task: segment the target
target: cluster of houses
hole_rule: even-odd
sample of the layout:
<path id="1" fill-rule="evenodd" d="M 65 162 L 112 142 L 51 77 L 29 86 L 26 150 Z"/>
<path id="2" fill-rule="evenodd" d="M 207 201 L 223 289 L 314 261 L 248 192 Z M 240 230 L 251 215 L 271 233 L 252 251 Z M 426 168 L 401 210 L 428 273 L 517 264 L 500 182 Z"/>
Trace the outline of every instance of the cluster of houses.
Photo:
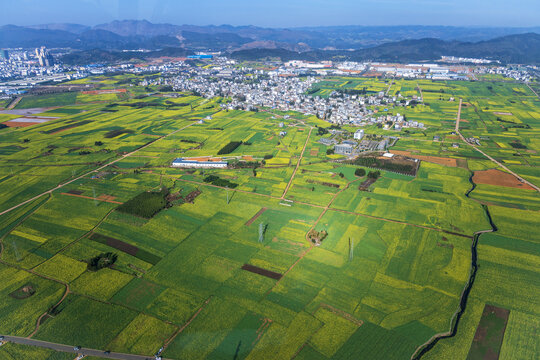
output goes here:
<path id="1" fill-rule="evenodd" d="M 473 71 L 477 74 L 489 74 L 500 75 L 507 78 L 511 78 L 519 81 L 530 82 L 534 77 L 531 73 L 528 68 L 522 67 L 516 67 L 508 66 L 510 67 L 500 66 L 489 66 L 491 67 L 483 66 L 479 66 Z M 532 71 L 537 70 L 531 66 Z"/>
<path id="2" fill-rule="evenodd" d="M 376 116 L 378 110 L 372 108 L 383 106 L 406 107 L 422 102 L 422 97 L 414 95 L 408 99 L 401 94 L 388 96 L 384 91 L 373 94 L 342 94 L 336 91 L 330 93 L 328 97 L 307 95 L 308 90 L 321 79 L 311 76 L 303 78 L 296 76 L 283 76 L 274 70 L 265 72 L 261 70 L 223 65 L 223 66 L 208 68 L 192 68 L 179 74 L 168 81 L 176 91 L 193 91 L 209 99 L 216 96 L 229 97 L 230 101 L 221 104 L 222 108 L 230 110 L 256 110 L 259 106 L 284 111 L 297 111 L 307 115 L 314 115 L 329 122 L 340 125 L 347 124 L 360 126 L 380 123 L 382 128 L 399 130 L 408 127 L 417 127 L 422 128 L 423 124 L 415 122 L 407 122 L 400 114 L 394 115 Z M 387 122 L 398 126 L 386 126 Z M 227 76 L 221 76 L 226 71 Z"/>
<path id="3" fill-rule="evenodd" d="M 349 138 L 351 134 L 343 130 L 330 130 L 330 137 L 321 137 L 318 142 L 326 146 L 333 146 L 334 154 L 342 155 L 352 157 L 364 152 L 385 151 L 388 147 L 392 145 L 397 141 L 397 137 L 370 137 L 369 139 L 366 137 L 363 129 L 359 129 L 354 132 L 352 139 Z"/>

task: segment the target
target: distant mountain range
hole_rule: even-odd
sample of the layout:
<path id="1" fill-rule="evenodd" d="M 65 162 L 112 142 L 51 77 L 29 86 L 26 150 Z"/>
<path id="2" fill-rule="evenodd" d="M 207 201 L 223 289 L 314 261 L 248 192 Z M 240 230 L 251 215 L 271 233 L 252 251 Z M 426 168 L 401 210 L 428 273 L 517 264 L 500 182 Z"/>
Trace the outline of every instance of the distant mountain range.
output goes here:
<path id="1" fill-rule="evenodd" d="M 54 24 L 27 26 L 7 25 L 0 27 L 0 48 L 30 48 L 44 46 L 51 48 L 69 48 L 83 50 L 99 49 L 111 54 L 111 59 L 117 57 L 116 50 L 140 49 L 157 50 L 168 48 L 180 48 L 190 51 L 216 50 L 229 52 L 238 58 L 255 58 L 269 56 L 320 59 L 340 56 L 353 60 L 365 59 L 387 61 L 425 60 L 438 59 L 440 55 L 451 55 L 477 57 L 492 57 L 504 61 L 538 63 L 538 40 L 534 33 L 540 33 L 540 27 L 531 28 L 419 26 L 345 26 L 296 28 L 288 29 L 222 25 L 200 26 L 188 25 L 154 24 L 144 20 L 123 20 L 90 27 L 76 24 Z"/>
<path id="2" fill-rule="evenodd" d="M 429 61 L 437 60 L 446 55 L 471 58 L 482 58 L 499 60 L 504 63 L 535 64 L 540 64 L 540 35 L 535 33 L 510 35 L 485 41 L 474 42 L 446 41 L 438 39 L 428 38 L 416 40 L 407 40 L 382 44 L 378 46 L 352 51 L 325 51 L 321 50 L 309 51 L 301 53 L 283 49 L 251 49 L 232 52 L 231 57 L 241 60 L 253 60 L 267 58 L 279 58 L 284 61 L 296 59 L 316 61 L 321 60 L 335 60 L 396 62 L 406 62 Z"/>

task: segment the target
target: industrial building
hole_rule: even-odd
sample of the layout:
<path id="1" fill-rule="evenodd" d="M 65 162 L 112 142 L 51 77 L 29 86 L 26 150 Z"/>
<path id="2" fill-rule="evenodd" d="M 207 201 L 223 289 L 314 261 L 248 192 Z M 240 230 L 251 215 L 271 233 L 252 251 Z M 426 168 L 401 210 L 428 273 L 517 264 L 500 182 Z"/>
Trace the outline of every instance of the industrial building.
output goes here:
<path id="1" fill-rule="evenodd" d="M 171 167 L 198 168 L 226 168 L 228 164 L 226 161 L 220 161 L 198 160 L 193 160 L 181 158 L 177 158 L 172 162 Z"/>
<path id="2" fill-rule="evenodd" d="M 354 148 L 352 145 L 348 144 L 338 144 L 334 146 L 334 150 L 335 154 L 344 155 L 352 155 L 354 150 Z"/>

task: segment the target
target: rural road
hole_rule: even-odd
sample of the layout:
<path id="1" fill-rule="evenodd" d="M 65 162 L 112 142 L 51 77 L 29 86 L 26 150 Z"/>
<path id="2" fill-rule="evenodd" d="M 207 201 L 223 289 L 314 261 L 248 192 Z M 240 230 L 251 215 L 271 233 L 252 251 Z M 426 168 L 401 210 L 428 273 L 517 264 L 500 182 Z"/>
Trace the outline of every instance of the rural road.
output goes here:
<path id="1" fill-rule="evenodd" d="M 4 335 L 4 341 L 20 344 L 34 346 L 51 349 L 57 351 L 78 354 L 82 354 L 88 356 L 93 356 L 110 359 L 131 360 L 154 360 L 155 356 L 148 356 L 129 354 L 111 352 L 110 354 L 104 354 L 104 350 L 81 348 L 81 350 L 75 351 L 73 345 L 60 344 L 20 337 Z"/>
<path id="2" fill-rule="evenodd" d="M 526 84 L 533 93 L 540 99 L 540 97 L 536 91 L 528 84 L 530 83 L 526 83 Z"/>
<path id="3" fill-rule="evenodd" d="M 392 79 L 392 82 L 391 80 L 390 84 L 387 89 L 385 93 L 385 96 L 387 96 L 391 88 L 394 83 L 394 79 Z"/>
<path id="4" fill-rule="evenodd" d="M 455 132 L 460 136 L 461 140 L 471 147 L 475 150 L 479 152 L 487 158 L 506 171 L 515 177 L 521 182 L 527 184 L 533 188 L 540 193 L 540 188 L 534 184 L 523 178 L 489 155 L 477 147 L 476 145 L 469 143 L 461 133 L 459 129 L 460 120 L 462 104 L 462 99 L 460 99 L 456 122 Z"/>
<path id="5" fill-rule="evenodd" d="M 282 195 L 281 199 L 284 199 L 290 187 L 298 169 L 301 164 L 302 159 L 307 146 L 313 129 L 313 127 L 311 127 L 305 143 L 296 166 L 294 170 L 290 180 L 287 185 Z"/>
<path id="6" fill-rule="evenodd" d="M 39 198 L 44 195 L 48 194 L 78 180 L 79 180 L 93 173 L 97 173 L 99 171 L 136 153 L 152 145 L 156 142 L 160 140 L 170 136 L 178 132 L 196 124 L 196 122 L 194 122 L 167 134 L 162 136 L 154 140 L 127 154 L 125 154 L 118 158 L 108 163 L 75 178 L 61 184 L 51 189 L 33 197 L 14 206 L 1 212 L 0 211 L 0 216 L 8 213 L 18 208 Z"/>

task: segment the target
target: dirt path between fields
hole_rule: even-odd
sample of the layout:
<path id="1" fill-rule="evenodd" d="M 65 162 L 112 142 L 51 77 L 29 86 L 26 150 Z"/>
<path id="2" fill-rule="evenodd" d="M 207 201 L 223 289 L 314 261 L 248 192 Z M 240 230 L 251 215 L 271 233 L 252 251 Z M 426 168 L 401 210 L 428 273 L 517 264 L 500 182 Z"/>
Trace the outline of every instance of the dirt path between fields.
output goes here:
<path id="1" fill-rule="evenodd" d="M 540 99 L 540 95 L 538 95 L 538 94 L 527 82 L 527 85 L 532 92 Z"/>
<path id="2" fill-rule="evenodd" d="M 122 202 L 114 201 L 115 200 L 110 200 L 103 198 L 97 198 L 81 195 L 74 194 L 68 193 L 59 193 L 62 195 L 70 196 L 88 199 L 104 202 L 116 204 L 123 204 Z"/>
<path id="3" fill-rule="evenodd" d="M 266 207 L 263 207 L 249 220 L 245 223 L 245 226 L 248 226 L 252 224 L 258 217 L 264 213 L 267 209 Z"/>
<path id="4" fill-rule="evenodd" d="M 48 278 L 48 277 L 36 274 L 32 271 L 30 269 L 30 272 L 38 276 L 43 277 L 56 282 L 61 283 L 66 287 L 65 292 L 61 299 L 51 308 L 53 309 L 57 307 L 63 302 L 70 292 L 70 289 L 68 284 L 52 278 Z M 46 316 L 50 316 L 48 309 L 46 312 L 41 315 L 38 319 L 34 330 L 27 338 L 28 339 L 32 338 L 38 331 L 40 327 L 42 319 Z"/>
<path id="5" fill-rule="evenodd" d="M 294 170 L 290 180 L 285 189 L 280 199 L 284 199 L 290 187 L 298 169 L 301 164 L 302 159 L 308 143 L 313 129 L 311 126 L 305 143 L 296 166 Z"/>
<path id="6" fill-rule="evenodd" d="M 210 296 L 203 304 L 186 323 L 173 334 L 169 339 L 165 341 L 163 348 L 164 351 L 180 333 L 191 324 L 200 313 L 208 304 L 211 300 L 213 296 Z"/>
<path id="7" fill-rule="evenodd" d="M 458 112 L 456 120 L 456 124 L 455 131 L 459 136 L 463 142 L 486 157 L 498 166 L 506 171 L 515 177 L 521 182 L 526 184 L 530 186 L 537 191 L 540 192 L 540 188 L 527 180 L 523 178 L 489 155 L 480 149 L 477 145 L 469 143 L 461 133 L 459 130 L 459 126 L 461 113 L 462 103 L 462 99 L 460 99 L 459 104 Z"/>
<path id="8" fill-rule="evenodd" d="M 416 86 L 417 84 L 417 89 L 420 95 L 421 100 L 423 101 L 423 95 L 422 90 L 417 81 Z"/>
<path id="9" fill-rule="evenodd" d="M 7 110 L 11 110 L 15 108 L 14 107 L 22 100 L 22 97 L 17 97 L 16 99 L 11 102 L 7 108 Z"/>

